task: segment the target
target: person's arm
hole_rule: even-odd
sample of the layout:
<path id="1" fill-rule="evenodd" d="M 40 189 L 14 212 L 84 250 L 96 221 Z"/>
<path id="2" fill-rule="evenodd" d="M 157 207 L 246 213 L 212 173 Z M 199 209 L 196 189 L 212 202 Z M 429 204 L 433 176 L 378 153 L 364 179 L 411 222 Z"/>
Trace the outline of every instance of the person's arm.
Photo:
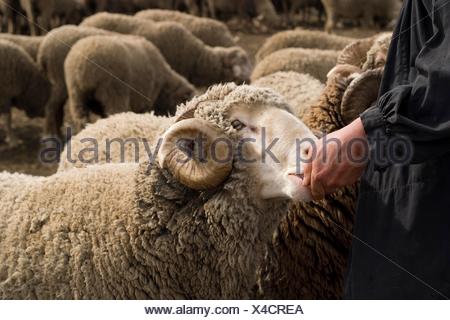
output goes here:
<path id="1" fill-rule="evenodd" d="M 450 144 L 450 108 L 446 106 L 446 101 L 450 101 L 450 43 L 445 43 L 443 36 L 449 27 L 445 28 L 445 24 L 450 23 L 450 11 L 432 5 L 439 5 L 440 1 L 422 0 L 408 0 L 404 5 L 390 48 L 378 102 L 350 125 L 330 135 L 334 139 L 338 141 L 341 147 L 337 149 L 334 144 L 324 144 L 322 140 L 319 144 L 311 162 L 304 166 L 304 186 L 310 186 L 314 199 L 320 199 L 337 188 L 352 184 L 358 180 L 365 166 L 349 159 L 348 155 L 352 145 L 351 141 L 367 139 L 373 150 L 377 150 L 377 137 L 381 134 L 381 140 L 391 140 L 396 137 L 403 137 L 412 142 L 414 148 L 413 161 L 419 161 L 443 153 Z M 368 155 L 368 150 L 363 148 L 355 151 L 362 154 L 363 158 Z M 444 21 L 441 15 L 448 15 Z M 389 161 L 384 165 L 392 165 Z"/>
<path id="2" fill-rule="evenodd" d="M 433 8 L 430 0 L 410 1 L 405 5 L 397 30 L 394 34 L 382 87 L 382 93 L 377 103 L 360 116 L 372 147 L 377 150 L 374 141 L 389 140 L 400 138 L 408 140 L 413 148 L 409 160 L 414 163 L 435 157 L 450 151 L 450 42 L 448 38 L 450 34 L 450 10 L 442 2 L 436 1 Z M 391 165 L 392 161 L 385 164 Z"/>

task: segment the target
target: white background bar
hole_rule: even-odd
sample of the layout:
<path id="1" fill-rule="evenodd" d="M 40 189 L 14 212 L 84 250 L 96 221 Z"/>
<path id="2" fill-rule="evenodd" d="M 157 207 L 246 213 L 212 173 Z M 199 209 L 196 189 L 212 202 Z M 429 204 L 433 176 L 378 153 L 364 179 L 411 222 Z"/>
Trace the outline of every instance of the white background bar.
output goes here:
<path id="1" fill-rule="evenodd" d="M 446 301 L 0 301 L 0 319 L 12 319 L 79 320 L 102 319 L 114 320 L 135 319 L 231 319 L 280 319 L 287 320 L 292 319 L 369 320 L 408 319 L 433 320 L 450 319 L 450 303 Z"/>

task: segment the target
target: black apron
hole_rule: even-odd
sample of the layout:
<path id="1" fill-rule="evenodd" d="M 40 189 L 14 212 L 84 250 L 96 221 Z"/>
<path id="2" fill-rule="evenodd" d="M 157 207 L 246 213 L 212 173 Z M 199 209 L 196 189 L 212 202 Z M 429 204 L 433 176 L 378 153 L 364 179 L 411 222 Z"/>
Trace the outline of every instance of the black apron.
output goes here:
<path id="1" fill-rule="evenodd" d="M 450 0 L 406 0 L 390 48 L 378 103 L 361 115 L 371 148 L 371 160 L 361 182 L 352 250 L 346 284 L 346 297 L 350 299 L 444 299 L 450 297 Z M 392 141 L 403 141 L 408 148 L 401 148 L 396 157 L 397 149 Z"/>

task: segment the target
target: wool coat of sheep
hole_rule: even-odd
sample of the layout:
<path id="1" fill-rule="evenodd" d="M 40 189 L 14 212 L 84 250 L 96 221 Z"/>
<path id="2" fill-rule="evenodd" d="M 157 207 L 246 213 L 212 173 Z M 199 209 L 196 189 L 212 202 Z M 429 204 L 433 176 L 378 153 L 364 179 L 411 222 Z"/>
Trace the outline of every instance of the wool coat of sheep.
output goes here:
<path id="1" fill-rule="evenodd" d="M 139 18 L 146 19 L 158 22 L 169 21 L 177 22 L 181 24 L 189 30 L 194 35 L 206 44 L 212 47 L 231 47 L 236 45 L 234 38 L 226 25 L 219 21 L 212 19 L 202 17 L 198 17 L 188 14 L 172 10 L 150 9 L 136 13 L 136 17 Z"/>
<path id="2" fill-rule="evenodd" d="M 154 22 L 149 20 L 141 19 L 124 15 L 107 13 L 100 13 L 83 20 L 82 26 L 94 27 L 125 34 L 131 34 L 141 36 L 152 42 L 161 52 L 173 69 L 188 79 L 191 83 L 201 86 L 227 81 L 231 81 L 242 82 L 248 80 L 251 70 L 251 64 L 247 53 L 242 49 L 238 47 L 225 48 L 217 47 L 213 48 L 206 45 L 179 23 L 171 22 Z"/>
<path id="3" fill-rule="evenodd" d="M 92 124 L 88 124 L 85 129 L 73 137 L 66 145 L 61 155 L 58 171 L 64 171 L 73 168 L 82 168 L 94 164 L 119 163 L 126 163 L 131 162 L 140 163 L 152 160 L 158 147 L 159 139 L 161 139 L 164 132 L 175 122 L 175 117 L 171 117 L 157 116 L 153 114 L 138 114 L 130 112 L 119 114 L 115 114 L 105 119 L 101 119 Z"/>
<path id="4" fill-rule="evenodd" d="M 37 57 L 39 49 L 40 46 L 44 39 L 44 37 L 42 36 L 31 36 L 15 35 L 2 33 L 1 35 L 0 33 L 0 39 L 2 40 L 6 40 L 14 43 L 21 47 L 31 56 L 34 61 L 37 61 Z"/>
<path id="5" fill-rule="evenodd" d="M 106 299 L 210 299 L 217 298 L 230 299 L 249 298 L 256 281 L 256 269 L 263 257 L 265 246 L 280 218 L 287 209 L 287 201 L 255 199 L 252 195 L 252 182 L 241 165 L 234 163 L 230 177 L 218 188 L 204 192 L 194 191 L 182 185 L 166 170 L 155 164 L 112 164 L 71 170 L 46 178 L 40 178 L 6 173 L 0 174 L 0 246 L 0 298 L 77 299 L 101 298 Z M 279 95 L 267 90 L 245 86 L 239 87 L 230 84 L 210 89 L 205 95 L 191 101 L 182 109 L 187 110 L 196 107 L 194 117 L 212 123 L 232 138 L 235 133 L 230 120 L 222 116 L 233 106 L 240 103 L 256 104 L 263 103 L 286 110 L 286 105 Z"/>
<path id="6" fill-rule="evenodd" d="M 294 114 L 301 119 L 309 112 L 311 107 L 321 95 L 325 87 L 320 81 L 307 74 L 302 74 L 290 71 L 292 72 L 277 72 L 264 77 L 260 78 L 251 84 L 260 87 L 267 87 L 272 89 L 279 93 L 284 97 L 291 107 Z"/>
<path id="7" fill-rule="evenodd" d="M 296 29 L 294 30 L 290 30 L 279 32 L 267 39 L 259 50 L 256 55 L 256 62 L 258 63 L 267 56 L 277 51 L 288 48 L 303 48 L 327 50 L 341 50 L 355 40 L 352 38 L 335 35 L 330 35 L 326 33 L 318 31 Z"/>
<path id="8" fill-rule="evenodd" d="M 145 39 L 140 37 L 119 35 L 112 36 L 93 36 L 78 41 L 72 48 L 65 61 L 65 78 L 68 91 L 70 108 L 72 119 L 78 129 L 82 128 L 89 120 L 89 112 L 93 112 L 105 117 L 117 113 L 128 111 L 140 113 L 155 110 L 155 113 L 164 115 L 175 114 L 177 105 L 186 101 L 193 96 L 195 89 L 188 81 L 171 69 L 157 48 Z"/>
<path id="9" fill-rule="evenodd" d="M 308 49 L 296 48 L 289 48 L 277 51 L 267 56 L 256 65 L 253 71 L 251 78 L 252 82 L 253 82 L 260 78 L 273 73 L 281 71 L 292 71 L 309 74 L 322 82 L 326 82 L 328 72 L 335 66 L 339 55 L 339 51 L 329 50 Z"/>

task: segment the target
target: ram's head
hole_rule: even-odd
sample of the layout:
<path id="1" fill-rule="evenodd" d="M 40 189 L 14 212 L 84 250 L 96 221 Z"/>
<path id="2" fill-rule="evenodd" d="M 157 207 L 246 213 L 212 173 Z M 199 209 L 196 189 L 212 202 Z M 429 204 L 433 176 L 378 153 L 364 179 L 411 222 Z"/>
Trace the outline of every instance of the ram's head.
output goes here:
<path id="1" fill-rule="evenodd" d="M 360 68 L 365 71 L 384 67 L 386 63 L 388 51 L 392 37 L 392 33 L 382 33 L 369 38 L 356 41 L 347 46 L 340 54 L 338 58 L 338 65 L 343 65 L 348 64 Z"/>
<path id="2" fill-rule="evenodd" d="M 310 200 L 310 190 L 302 186 L 303 164 L 307 157 L 306 149 L 317 140 L 310 130 L 297 118 L 289 112 L 289 108 L 279 95 L 270 90 L 248 86 L 237 86 L 233 84 L 214 86 L 204 95 L 193 100 L 179 110 L 177 122 L 166 131 L 158 157 L 159 166 L 169 170 L 176 179 L 191 189 L 200 190 L 211 190 L 236 179 L 244 179 L 248 184 L 248 190 L 254 196 L 261 199 L 277 199 Z"/>

